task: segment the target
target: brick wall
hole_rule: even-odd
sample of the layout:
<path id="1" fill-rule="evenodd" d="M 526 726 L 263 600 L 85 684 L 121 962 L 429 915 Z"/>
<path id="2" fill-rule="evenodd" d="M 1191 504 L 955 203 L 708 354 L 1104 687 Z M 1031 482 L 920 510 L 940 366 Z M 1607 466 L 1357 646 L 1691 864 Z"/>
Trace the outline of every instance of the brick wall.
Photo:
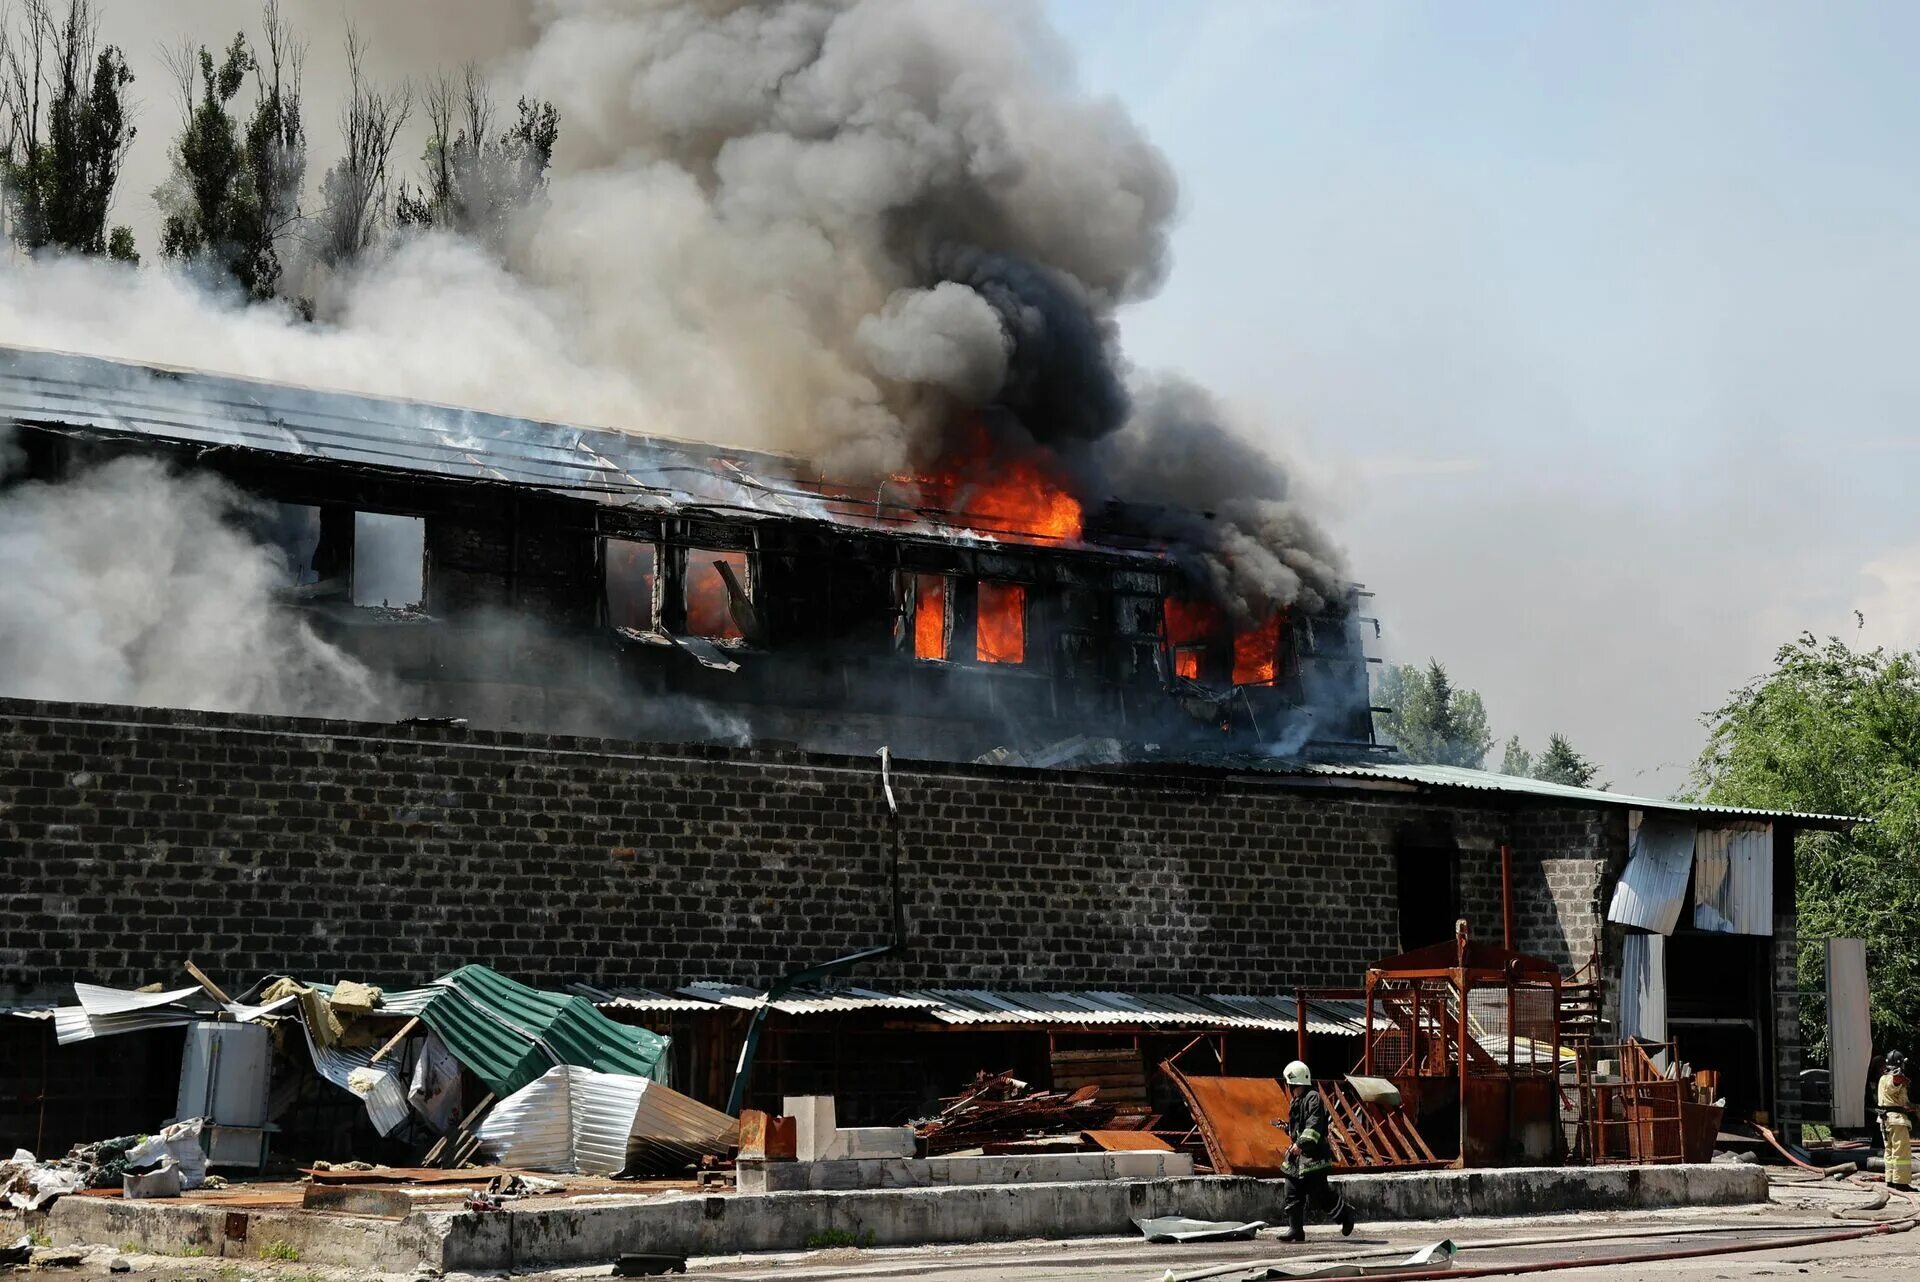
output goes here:
<path id="1" fill-rule="evenodd" d="M 180 957 L 197 956 L 238 987 L 268 972 L 418 982 L 467 961 L 483 961 L 530 981 L 665 985 L 711 976 L 763 983 L 786 970 L 882 942 L 886 935 L 885 865 L 890 833 L 875 759 L 174 711 L 0 701 L 0 866 L 16 871 L 0 888 L 0 990 L 60 996 L 73 978 L 124 985 L 177 976 Z M 864 973 L 874 982 L 1272 992 L 1301 984 L 1356 985 L 1366 964 L 1398 949 L 1394 838 L 1409 823 L 1452 830 L 1462 848 L 1463 900 L 1481 938 L 1499 937 L 1499 842 L 1514 842 L 1522 946 L 1556 959 L 1583 959 L 1595 923 L 1583 917 L 1612 821 L 1575 811 L 1511 812 L 1410 794 L 1313 790 L 1201 769 L 1114 774 L 898 762 L 909 952 Z"/>

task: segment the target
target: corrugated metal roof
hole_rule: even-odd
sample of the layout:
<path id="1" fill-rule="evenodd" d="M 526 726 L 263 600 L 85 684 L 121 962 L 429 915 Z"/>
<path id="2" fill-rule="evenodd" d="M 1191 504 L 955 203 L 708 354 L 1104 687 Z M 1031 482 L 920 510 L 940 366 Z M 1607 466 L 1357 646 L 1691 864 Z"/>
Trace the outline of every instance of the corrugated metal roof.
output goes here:
<path id="1" fill-rule="evenodd" d="M 1411 763 L 1389 764 L 1277 763 L 1271 769 L 1277 773 L 1336 778 L 1372 779 L 1446 788 L 1458 788 L 1651 811 L 1792 820 L 1803 825 L 1836 827 L 1871 821 L 1863 817 L 1811 812 L 1773 811 L 1638 796 L 1459 767 Z"/>
<path id="2" fill-rule="evenodd" d="M 847 987 L 824 990 L 795 990 L 770 1003 L 773 1009 L 790 1015 L 878 1009 L 922 1009 L 940 1004 L 938 999 L 919 994 L 893 994 L 860 987 Z M 700 981 L 678 989 L 681 994 L 717 1005 L 751 1009 L 767 1003 L 766 992 L 753 987 L 710 981 Z"/>
<path id="3" fill-rule="evenodd" d="M 481 1078 L 498 1097 L 505 1097 L 557 1065 L 574 1065 L 649 1078 L 664 1073 L 668 1038 L 606 1018 L 585 997 L 548 992 L 523 985 L 479 964 L 459 968 L 434 983 L 440 994 L 421 1005 L 419 1016 L 464 1066 Z"/>
<path id="4" fill-rule="evenodd" d="M 569 984 L 569 989 L 593 1002 L 596 1007 L 603 1010 L 613 1009 L 646 1012 L 680 1012 L 709 1010 L 715 1006 L 715 1002 L 647 988 L 620 988 L 612 989 L 579 983 Z"/>
<path id="5" fill-rule="evenodd" d="M 1248 1015 L 1201 997 L 1113 992 L 1061 992 L 940 989 L 917 994 L 937 999 L 928 1011 L 934 1018 L 949 1024 L 991 1024 L 1162 1025 L 1174 1027 L 1235 1028 L 1292 1031 L 1297 1027 L 1294 1013 Z"/>
<path id="6" fill-rule="evenodd" d="M 435 404 L 300 387 L 198 371 L 152 367 L 82 355 L 0 346 L 0 419 L 203 446 L 233 447 L 466 480 L 517 484 L 651 511 L 712 511 L 739 519 L 786 518 L 985 542 L 1016 531 L 996 527 L 993 518 L 921 507 L 911 490 L 894 481 L 858 489 L 816 480 L 804 460 L 612 430 L 528 420 Z M 1101 545 L 1101 554 L 1164 562 L 1161 553 Z M 1021 543 L 1059 542 L 1020 532 Z"/>
<path id="7" fill-rule="evenodd" d="M 1148 993 L 937 989 L 890 992 L 864 987 L 796 989 L 770 1005 L 777 1011 L 794 1015 L 883 1010 L 917 1011 L 948 1024 L 1009 1026 L 1034 1024 L 1147 1025 L 1199 1028 L 1237 1028 L 1289 1032 L 1297 1030 L 1297 1012 L 1291 995 L 1212 994 L 1200 996 Z M 717 981 L 703 981 L 684 986 L 671 995 L 645 989 L 612 989 L 575 985 L 603 1009 L 678 1010 L 752 1009 L 766 1003 L 765 991 L 751 986 Z M 1359 1035 L 1364 1021 L 1364 1002 L 1316 999 L 1309 1002 L 1308 1029 L 1318 1035 Z"/>

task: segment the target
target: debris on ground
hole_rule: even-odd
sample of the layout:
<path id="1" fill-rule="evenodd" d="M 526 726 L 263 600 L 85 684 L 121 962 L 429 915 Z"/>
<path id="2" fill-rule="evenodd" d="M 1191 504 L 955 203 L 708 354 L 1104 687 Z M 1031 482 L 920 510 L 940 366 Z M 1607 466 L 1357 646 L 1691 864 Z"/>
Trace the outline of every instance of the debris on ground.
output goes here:
<path id="1" fill-rule="evenodd" d="M 1070 1092 L 1035 1090 L 1009 1072 L 977 1074 L 974 1082 L 960 1094 L 942 1100 L 948 1106 L 935 1116 L 914 1124 L 915 1133 L 931 1157 L 979 1147 L 1055 1135 L 1077 1136 L 1084 1131 L 1109 1129 L 1124 1114 L 1118 1106 L 1100 1100 L 1098 1086 L 1087 1085 Z"/>

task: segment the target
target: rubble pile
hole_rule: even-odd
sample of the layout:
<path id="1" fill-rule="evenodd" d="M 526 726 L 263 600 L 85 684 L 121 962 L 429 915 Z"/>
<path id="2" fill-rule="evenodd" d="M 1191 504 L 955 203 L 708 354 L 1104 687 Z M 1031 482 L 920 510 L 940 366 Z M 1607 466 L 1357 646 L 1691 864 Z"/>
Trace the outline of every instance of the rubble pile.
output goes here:
<path id="1" fill-rule="evenodd" d="M 980 1073 L 965 1091 L 941 1101 L 947 1105 L 938 1115 L 915 1124 L 915 1133 L 930 1156 L 1043 1137 L 1076 1134 L 1086 1130 L 1123 1129 L 1144 1124 L 1146 1117 L 1143 1110 L 1126 1110 L 1100 1099 L 1098 1086 L 1086 1085 L 1070 1092 L 1034 1090 L 1009 1072 Z"/>

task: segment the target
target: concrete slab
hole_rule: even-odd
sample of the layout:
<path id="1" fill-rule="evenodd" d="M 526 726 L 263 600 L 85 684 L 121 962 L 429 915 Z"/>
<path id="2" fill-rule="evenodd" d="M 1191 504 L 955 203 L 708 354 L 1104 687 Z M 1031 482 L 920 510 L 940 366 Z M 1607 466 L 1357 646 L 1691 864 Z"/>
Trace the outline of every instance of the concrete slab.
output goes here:
<path id="1" fill-rule="evenodd" d="M 707 1255 L 797 1249 L 818 1233 L 838 1230 L 883 1246 L 1125 1234 L 1134 1218 L 1180 1215 L 1209 1220 L 1276 1219 L 1285 1192 L 1281 1182 L 1226 1177 L 1160 1179 L 715 1195 L 668 1193 L 650 1197 L 603 1194 L 566 1201 L 543 1197 L 494 1214 L 423 1208 L 400 1220 L 288 1209 L 241 1212 L 211 1207 L 79 1197 L 62 1198 L 48 1215 L 47 1228 L 56 1245 L 127 1244 L 144 1253 L 240 1257 L 296 1255 L 303 1263 L 396 1272 L 430 1265 L 444 1270 L 488 1271 L 605 1263 L 623 1251 Z M 1743 1204 L 1767 1201 L 1766 1172 L 1755 1165 L 1519 1169 L 1356 1175 L 1336 1179 L 1365 1220 L 1410 1220 Z"/>
<path id="2" fill-rule="evenodd" d="M 808 1190 L 859 1190 L 931 1187 L 951 1185 L 1055 1183 L 1121 1179 L 1153 1179 L 1193 1176 L 1193 1157 L 1171 1152 L 1129 1151 L 988 1156 L 951 1156 L 922 1159 L 851 1160 L 785 1163 L 742 1162 L 737 1165 L 737 1185 L 742 1194 Z"/>

